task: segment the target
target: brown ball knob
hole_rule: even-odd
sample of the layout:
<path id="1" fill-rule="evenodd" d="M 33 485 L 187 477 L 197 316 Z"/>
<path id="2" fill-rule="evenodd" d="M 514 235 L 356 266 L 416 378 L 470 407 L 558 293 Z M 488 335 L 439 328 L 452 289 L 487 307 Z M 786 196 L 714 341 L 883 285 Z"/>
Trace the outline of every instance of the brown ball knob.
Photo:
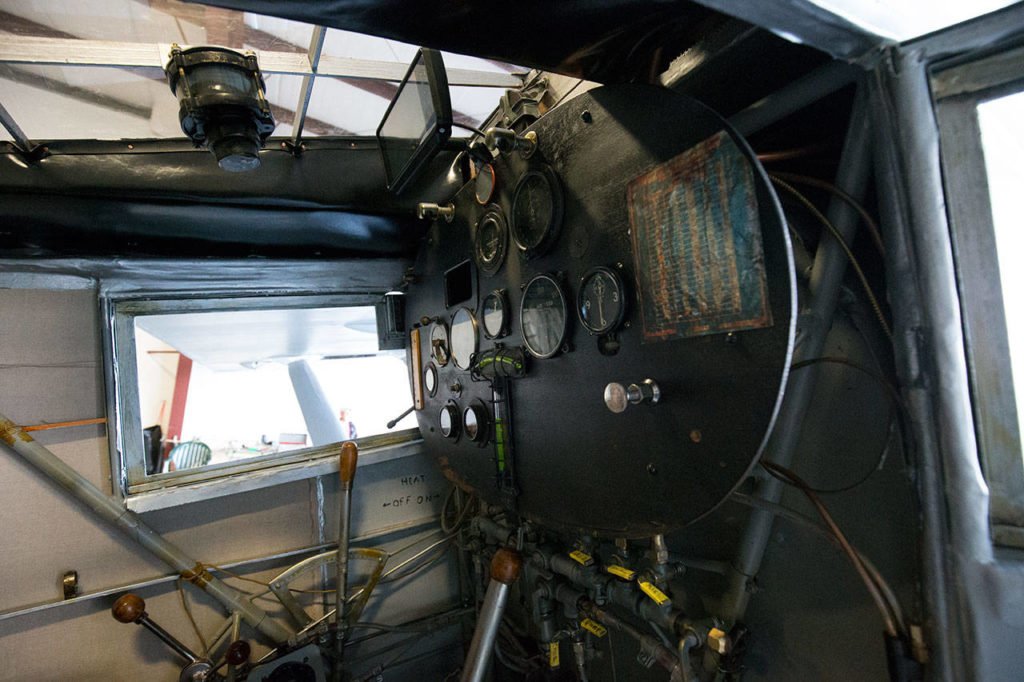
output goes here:
<path id="1" fill-rule="evenodd" d="M 357 463 L 358 453 L 357 446 L 351 442 L 342 443 L 340 459 L 340 480 L 344 483 L 351 483 L 354 477 Z"/>
<path id="2" fill-rule="evenodd" d="M 508 585 L 515 581 L 519 574 L 522 564 L 522 559 L 519 553 L 507 548 L 500 548 L 495 554 L 491 563 L 491 578 L 503 584 Z"/>
<path id="3" fill-rule="evenodd" d="M 235 666 L 241 665 L 248 661 L 251 653 L 251 648 L 248 642 L 242 640 L 238 640 L 231 643 L 228 647 L 225 653 L 225 661 L 229 664 Z"/>
<path id="4" fill-rule="evenodd" d="M 144 600 L 137 595 L 131 593 L 127 593 L 118 598 L 115 602 L 112 608 L 112 613 L 115 619 L 123 623 L 133 623 L 137 622 L 146 616 Z"/>

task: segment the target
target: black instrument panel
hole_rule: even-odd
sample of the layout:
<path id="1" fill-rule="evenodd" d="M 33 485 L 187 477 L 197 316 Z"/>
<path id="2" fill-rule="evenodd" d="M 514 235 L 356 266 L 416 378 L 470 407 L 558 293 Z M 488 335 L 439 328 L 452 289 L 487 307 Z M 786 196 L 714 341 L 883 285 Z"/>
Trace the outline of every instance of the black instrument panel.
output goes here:
<path id="1" fill-rule="evenodd" d="M 472 180 L 455 196 L 456 220 L 435 224 L 416 264 L 407 302 L 410 321 L 426 317 L 446 326 L 472 312 L 478 335 L 477 365 L 514 348 L 527 357 L 525 376 L 508 380 L 435 360 L 438 390 L 416 414 L 424 439 L 451 480 L 531 519 L 558 527 L 633 538 L 663 532 L 697 519 L 715 507 L 740 483 L 756 460 L 774 420 L 790 358 L 794 317 L 794 276 L 785 225 L 770 186 L 746 145 L 731 136 L 720 118 L 695 101 L 657 87 L 605 86 L 581 95 L 537 120 L 538 151 L 528 159 L 515 152 L 494 159 L 494 173 L 505 180 L 482 206 Z M 603 400 L 608 383 L 641 384 L 649 378 L 658 383 L 661 398 L 612 413 Z M 512 244 L 497 267 L 480 259 L 481 223 L 497 212 L 508 225 Z M 447 309 L 440 277 L 467 258 L 474 262 L 470 300 Z M 761 253 L 745 254 L 744 225 L 758 231 Z M 666 224 L 659 206 L 672 202 L 672 221 Z M 445 430 L 443 438 L 438 416 L 447 405 Z M 431 358 L 431 348 L 422 347 L 424 362 Z"/>

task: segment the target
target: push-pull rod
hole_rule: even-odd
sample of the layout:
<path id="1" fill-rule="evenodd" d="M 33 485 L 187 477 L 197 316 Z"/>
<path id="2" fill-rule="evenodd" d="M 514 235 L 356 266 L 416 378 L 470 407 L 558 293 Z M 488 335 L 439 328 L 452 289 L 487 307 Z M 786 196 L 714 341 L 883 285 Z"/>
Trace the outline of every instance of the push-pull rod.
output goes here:
<path id="1" fill-rule="evenodd" d="M 0 414 L 0 439 L 32 466 L 110 525 L 116 528 L 223 604 L 231 612 L 239 613 L 244 620 L 276 643 L 285 642 L 291 635 L 287 628 L 270 618 L 267 613 L 248 600 L 245 595 L 232 588 L 208 572 L 202 565 L 148 526 L 135 514 L 113 498 L 107 495 L 2 414 Z"/>

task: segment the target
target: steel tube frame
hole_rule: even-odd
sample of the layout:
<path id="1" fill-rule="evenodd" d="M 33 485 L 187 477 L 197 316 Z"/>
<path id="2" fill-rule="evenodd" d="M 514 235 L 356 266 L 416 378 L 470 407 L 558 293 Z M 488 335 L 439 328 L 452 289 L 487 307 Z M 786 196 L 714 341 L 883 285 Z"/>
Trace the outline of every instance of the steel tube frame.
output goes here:
<path id="1" fill-rule="evenodd" d="M 295 110 L 293 121 L 293 131 L 291 139 L 291 145 L 298 146 L 302 133 L 314 82 L 314 75 L 317 71 L 325 39 L 326 29 L 322 26 L 315 26 L 313 32 L 307 55 L 312 74 L 304 75 L 300 89 L 300 98 Z"/>
<path id="2" fill-rule="evenodd" d="M 847 257 L 835 238 L 822 236 L 815 257 L 809 284 L 812 302 L 798 320 L 798 338 L 793 360 L 794 364 L 819 357 L 831 328 L 840 288 L 846 269 Z M 751 584 L 762 564 L 775 515 L 760 509 L 751 512 L 729 576 L 729 586 L 723 598 L 721 616 L 733 623 L 741 619 L 749 601 Z M 777 464 L 788 466 L 793 459 L 804 419 L 812 398 L 817 372 L 813 366 L 790 375 L 783 404 L 764 456 Z M 865 88 L 860 85 L 853 107 L 836 180 L 837 187 L 859 200 L 866 190 L 871 161 L 870 119 Z M 852 240 L 860 216 L 847 204 L 833 197 L 828 208 L 828 218 L 849 244 Z M 765 477 L 754 495 L 771 502 L 781 499 L 784 484 L 775 478 Z"/>
<path id="3" fill-rule="evenodd" d="M 846 63 L 837 61 L 830 62 L 771 94 L 730 117 L 729 121 L 743 136 L 748 136 L 782 119 L 856 81 L 859 76 L 864 73 L 863 69 Z"/>
<path id="4" fill-rule="evenodd" d="M 105 494 L 62 460 L 38 443 L 5 416 L 0 413 L 0 437 L 13 451 L 106 522 L 122 532 L 181 574 L 196 576 L 193 582 L 220 602 L 232 612 L 237 612 L 254 628 L 276 642 L 286 641 L 291 633 L 238 592 L 201 568 L 201 564 L 145 524 L 136 514 L 126 509 L 115 499 Z"/>
<path id="5" fill-rule="evenodd" d="M 157 69 L 162 73 L 171 47 L 170 43 L 134 43 L 5 35 L 0 45 L 0 63 L 15 63 L 35 65 L 125 67 Z M 267 51 L 256 51 L 261 72 L 309 76 L 325 76 L 358 79 L 401 81 L 409 66 L 405 63 L 361 59 L 326 55 L 320 58 L 315 69 L 306 53 Z M 447 69 L 449 84 L 479 87 L 518 87 L 522 85 L 522 77 L 513 74 L 465 69 Z"/>

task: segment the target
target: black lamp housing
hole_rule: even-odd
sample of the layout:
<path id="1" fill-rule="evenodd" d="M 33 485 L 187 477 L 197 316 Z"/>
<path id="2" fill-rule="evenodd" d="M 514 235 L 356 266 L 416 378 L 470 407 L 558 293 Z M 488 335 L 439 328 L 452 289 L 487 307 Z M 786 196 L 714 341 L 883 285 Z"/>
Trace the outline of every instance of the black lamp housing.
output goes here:
<path id="1" fill-rule="evenodd" d="M 265 84 L 254 53 L 243 54 L 221 47 L 197 47 L 184 50 L 174 44 L 165 71 L 170 87 L 180 103 L 179 117 L 182 129 L 197 147 L 205 146 L 213 153 L 222 169 L 235 172 L 253 170 L 260 165 L 258 153 L 275 127 L 275 121 L 264 95 Z"/>

